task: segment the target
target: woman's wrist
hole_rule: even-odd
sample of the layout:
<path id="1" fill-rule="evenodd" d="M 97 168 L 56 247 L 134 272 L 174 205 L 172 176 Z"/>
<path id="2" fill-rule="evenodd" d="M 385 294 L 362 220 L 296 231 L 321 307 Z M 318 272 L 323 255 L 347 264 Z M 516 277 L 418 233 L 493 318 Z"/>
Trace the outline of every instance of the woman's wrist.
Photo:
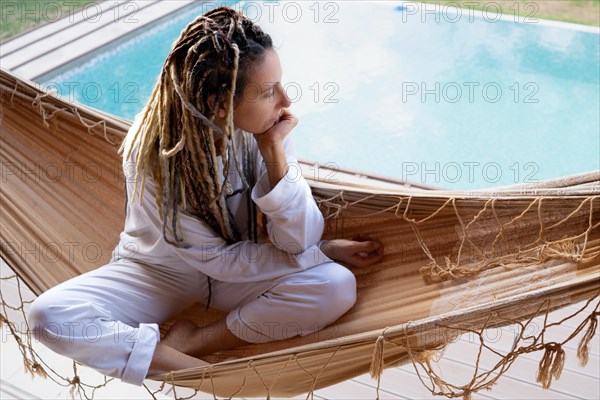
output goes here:
<path id="1" fill-rule="evenodd" d="M 332 241 L 328 240 L 321 240 L 318 244 L 318 246 L 322 253 L 332 260 L 335 260 L 336 258 L 334 255 L 334 246 L 332 246 Z"/>
<path id="2" fill-rule="evenodd" d="M 285 175 L 288 169 L 287 160 L 282 145 L 271 145 L 261 146 L 258 148 L 263 158 L 267 171 L 271 188 L 274 188 L 277 184 Z"/>
<path id="3" fill-rule="evenodd" d="M 285 153 L 282 142 L 274 141 L 261 141 L 257 140 L 257 145 L 260 153 L 265 161 L 270 161 Z"/>

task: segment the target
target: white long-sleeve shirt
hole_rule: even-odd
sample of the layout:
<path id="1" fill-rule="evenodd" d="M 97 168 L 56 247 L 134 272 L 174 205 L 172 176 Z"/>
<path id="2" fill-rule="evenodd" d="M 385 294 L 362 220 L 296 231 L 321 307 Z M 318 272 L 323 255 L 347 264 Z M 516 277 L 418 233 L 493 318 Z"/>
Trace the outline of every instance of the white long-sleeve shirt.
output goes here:
<path id="1" fill-rule="evenodd" d="M 192 267 L 215 279 L 228 282 L 249 282 L 273 279 L 332 261 L 323 254 L 317 245 L 323 232 L 324 220 L 312 196 L 309 186 L 302 176 L 295 154 L 290 134 L 283 143 L 289 168 L 285 176 L 271 189 L 266 168 L 255 141 L 251 139 L 251 148 L 258 166 L 256 181 L 251 193 L 252 200 L 267 217 L 267 230 L 271 243 L 255 243 L 248 240 L 247 211 L 247 198 L 245 192 L 227 198 L 227 205 L 241 231 L 243 240 L 229 245 L 203 222 L 179 207 L 179 233 L 188 247 L 176 247 L 166 242 L 163 237 L 161 224 L 155 200 L 155 187 L 151 177 L 147 175 L 141 204 L 139 197 L 133 198 L 135 168 L 134 163 L 137 147 L 136 143 L 126 143 L 125 152 L 133 145 L 131 157 L 123 160 L 123 170 L 125 175 L 128 203 L 124 230 L 120 236 L 120 241 L 113 253 L 113 259 L 125 258 L 136 261 L 173 267 Z M 243 186 L 230 153 L 230 178 L 233 191 Z M 240 153 L 242 149 L 240 132 L 235 132 L 236 147 Z M 141 112 L 136 118 L 130 130 L 140 128 Z M 219 168 L 222 176 L 223 165 L 219 156 Z M 242 160 L 242 153 L 238 155 L 238 160 Z"/>

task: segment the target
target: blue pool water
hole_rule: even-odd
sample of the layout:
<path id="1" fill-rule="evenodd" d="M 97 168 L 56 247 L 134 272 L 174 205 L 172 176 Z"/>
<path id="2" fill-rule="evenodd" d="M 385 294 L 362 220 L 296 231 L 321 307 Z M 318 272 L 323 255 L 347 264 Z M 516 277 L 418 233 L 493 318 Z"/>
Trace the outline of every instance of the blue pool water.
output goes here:
<path id="1" fill-rule="evenodd" d="M 292 109 L 301 119 L 294 133 L 299 158 L 452 189 L 472 189 L 527 182 L 600 169 L 600 34 L 546 25 L 538 22 L 516 23 L 510 19 L 498 20 L 474 12 L 474 17 L 432 13 L 399 6 L 400 2 L 293 2 L 296 7 L 267 7 L 266 3 L 231 3 L 243 10 L 274 38 L 283 66 L 283 81 L 294 102 Z M 131 119 L 146 103 L 173 42 L 182 30 L 206 6 L 199 6 L 61 75 L 44 79 L 45 85 L 59 88 L 60 93 L 83 103 Z"/>

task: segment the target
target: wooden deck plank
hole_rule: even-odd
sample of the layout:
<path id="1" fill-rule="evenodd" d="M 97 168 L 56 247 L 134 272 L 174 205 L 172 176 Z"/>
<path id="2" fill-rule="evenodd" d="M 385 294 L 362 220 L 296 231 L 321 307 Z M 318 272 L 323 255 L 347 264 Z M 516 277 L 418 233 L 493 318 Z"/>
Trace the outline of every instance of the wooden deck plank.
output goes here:
<path id="1" fill-rule="evenodd" d="M 73 42 L 79 41 L 94 42 L 100 42 L 106 39 L 101 32 L 107 32 L 115 28 L 115 23 L 123 24 L 130 18 L 134 18 L 138 12 L 143 12 L 144 8 L 152 5 L 152 2 L 145 2 L 135 8 L 131 8 L 132 3 L 125 3 L 117 5 L 115 9 L 105 9 L 104 12 L 99 12 L 96 18 L 75 24 L 70 24 L 61 29 L 52 24 L 47 27 L 57 27 L 54 31 L 13 52 L 3 54 L 2 64 L 4 68 L 11 70 L 19 71 L 21 66 L 42 58 L 44 55 L 59 54 L 66 48 L 70 48 Z M 115 21 L 115 16 L 120 16 L 120 21 Z M 84 48 L 81 50 L 89 50 Z"/>
<path id="2" fill-rule="evenodd" d="M 600 395 L 600 389 L 597 384 L 597 379 L 566 368 L 563 372 L 559 380 L 553 380 L 552 385 L 549 391 L 581 398 L 598 398 Z M 537 352 L 530 355 L 532 357 L 520 357 L 514 362 L 509 370 L 500 379 L 510 378 L 521 382 L 525 385 L 533 386 L 535 391 L 541 390 L 541 385 L 536 380 L 539 362 L 542 356 L 542 352 Z M 461 341 L 458 346 L 448 346 L 444 354 L 444 360 L 450 360 L 464 365 L 464 370 L 474 372 L 474 365 L 477 358 L 477 353 L 479 348 L 478 344 L 466 341 Z M 480 359 L 480 372 L 489 371 L 499 360 L 500 358 L 486 351 Z M 567 359 L 576 358 L 574 353 L 567 351 Z"/>
<path id="3" fill-rule="evenodd" d="M 69 22 L 69 17 L 40 27 L 42 35 L 37 29 L 26 33 L 3 45 L 0 60 L 3 66 L 21 77 L 32 80 L 70 64 L 74 60 L 82 60 L 107 44 L 117 42 L 133 32 L 161 21 L 165 16 L 174 14 L 195 4 L 194 0 L 171 0 L 163 1 L 142 2 L 139 6 L 134 2 L 119 4 L 113 1 L 106 1 L 97 6 L 106 12 L 99 11 L 99 20 L 79 21 L 75 23 Z M 136 23 L 127 23 L 125 19 L 129 15 Z"/>

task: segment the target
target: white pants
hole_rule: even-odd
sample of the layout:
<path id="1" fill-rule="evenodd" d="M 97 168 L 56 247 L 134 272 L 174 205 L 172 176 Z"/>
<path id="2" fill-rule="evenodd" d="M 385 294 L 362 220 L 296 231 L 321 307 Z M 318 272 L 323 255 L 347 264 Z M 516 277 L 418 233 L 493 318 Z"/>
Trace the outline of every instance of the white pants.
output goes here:
<path id="1" fill-rule="evenodd" d="M 28 319 L 37 339 L 54 351 L 95 369 L 106 375 L 115 377 L 132 384 L 141 385 L 148 371 L 156 346 L 160 339 L 158 326 L 184 309 L 198 302 L 206 302 L 208 295 L 207 276 L 192 268 L 186 270 L 143 264 L 121 259 L 60 284 L 44 293 L 33 302 Z M 235 336 L 252 343 L 262 343 L 312 333 L 332 323 L 352 307 L 356 299 L 356 282 L 353 274 L 343 266 L 330 262 L 270 281 L 247 283 L 231 283 L 212 280 L 211 307 L 229 312 L 226 319 L 227 326 Z"/>

